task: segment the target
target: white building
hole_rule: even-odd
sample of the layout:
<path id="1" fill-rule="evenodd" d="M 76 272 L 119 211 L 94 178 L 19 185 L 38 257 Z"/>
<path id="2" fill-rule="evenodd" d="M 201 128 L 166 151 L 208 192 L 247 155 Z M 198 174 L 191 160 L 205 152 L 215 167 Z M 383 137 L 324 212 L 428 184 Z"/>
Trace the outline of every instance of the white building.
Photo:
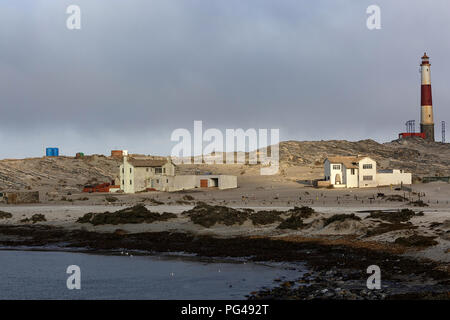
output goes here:
<path id="1" fill-rule="evenodd" d="M 377 172 L 377 166 L 376 161 L 366 156 L 338 156 L 336 157 L 330 157 L 324 160 L 324 169 L 325 181 L 329 181 L 330 185 L 335 187 L 350 188 L 372 187 L 393 185 L 406 184 L 412 184 L 412 177 L 411 173 L 406 173 L 401 170 L 386 170 Z"/>
<path id="2" fill-rule="evenodd" d="M 120 167 L 120 189 L 127 193 L 134 193 L 147 190 L 166 191 L 175 191 L 198 188 L 203 188 L 216 187 L 219 189 L 237 188 L 237 177 L 229 175 L 176 175 L 176 167 L 170 158 L 156 160 L 148 158 L 136 158 L 124 156 L 123 163 Z"/>

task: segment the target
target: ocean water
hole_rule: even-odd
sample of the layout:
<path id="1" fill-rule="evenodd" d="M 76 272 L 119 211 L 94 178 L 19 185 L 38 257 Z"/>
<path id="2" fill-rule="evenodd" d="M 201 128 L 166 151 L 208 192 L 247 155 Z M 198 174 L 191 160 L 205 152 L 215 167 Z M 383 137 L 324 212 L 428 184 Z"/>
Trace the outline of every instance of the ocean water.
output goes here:
<path id="1" fill-rule="evenodd" d="M 290 280 L 298 278 L 305 271 L 292 270 L 292 265 L 276 264 L 262 264 L 239 261 L 215 261 L 179 256 L 133 256 L 121 255 L 117 256 L 64 252 L 32 251 L 18 251 L 0 250 L 0 299 L 192 299 L 245 299 L 245 295 L 263 287 L 272 287 L 276 285 L 273 280 L 279 278 Z M 69 276 L 66 272 L 69 265 L 78 265 L 81 271 L 81 290 L 69 290 L 66 283 Z"/>

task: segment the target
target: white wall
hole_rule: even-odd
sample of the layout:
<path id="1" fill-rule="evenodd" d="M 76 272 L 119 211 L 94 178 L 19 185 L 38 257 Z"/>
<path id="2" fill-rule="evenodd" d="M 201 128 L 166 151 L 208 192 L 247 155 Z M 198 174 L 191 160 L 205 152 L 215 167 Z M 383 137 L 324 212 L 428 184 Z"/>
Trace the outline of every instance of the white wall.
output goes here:
<path id="1" fill-rule="evenodd" d="M 430 66 L 428 65 L 424 65 L 422 66 L 421 67 L 421 84 L 431 84 L 431 73 Z"/>
<path id="2" fill-rule="evenodd" d="M 410 173 L 406 173 L 402 172 L 399 170 L 393 170 L 393 172 L 391 173 L 378 173 L 377 176 L 377 181 L 379 186 L 399 185 L 403 183 L 404 184 L 408 185 L 412 184 L 412 174 Z"/>
<path id="3" fill-rule="evenodd" d="M 169 178 L 169 185 L 166 190 L 169 191 L 175 191 L 188 189 L 192 189 L 196 187 L 196 177 L 198 176 L 192 175 L 177 175 L 172 177 L 172 179 Z"/>
<path id="4" fill-rule="evenodd" d="M 171 162 L 168 162 L 162 166 L 163 170 L 165 169 L 165 173 L 164 174 L 168 176 L 174 176 L 175 174 L 175 165 L 169 160 Z"/>
<path id="5" fill-rule="evenodd" d="M 221 189 L 237 188 L 237 177 L 229 175 L 178 175 L 170 177 L 161 177 L 164 181 L 163 185 L 160 185 L 156 190 L 169 191 L 175 191 L 192 189 L 196 188 L 200 188 L 200 180 L 204 179 L 208 180 L 208 186 L 213 186 L 214 184 L 213 179 L 218 179 L 218 188 Z M 166 179 L 170 181 L 166 184 Z"/>
<path id="6" fill-rule="evenodd" d="M 339 184 L 345 184 L 345 182 L 343 172 L 343 165 L 338 163 L 330 163 L 328 159 L 325 161 L 325 165 L 326 169 L 327 167 L 329 168 L 325 170 L 325 173 L 330 176 L 330 183 L 333 185 L 337 184 L 336 183 L 336 174 L 339 174 L 341 179 L 341 183 Z M 340 167 L 340 169 L 333 169 L 334 164 L 335 165 L 339 165 Z"/>
<path id="7" fill-rule="evenodd" d="M 377 180 L 376 161 L 373 160 L 367 157 L 362 159 L 359 162 L 359 187 L 375 187 L 379 184 L 377 184 Z M 369 169 L 364 169 L 364 165 L 366 165 L 367 164 L 371 164 L 373 168 Z M 364 180 L 364 176 L 372 176 L 372 180 Z"/>
<path id="8" fill-rule="evenodd" d="M 120 189 L 123 190 L 124 190 L 124 185 L 123 181 L 124 179 L 123 168 L 123 164 L 121 164 L 119 168 L 119 181 Z"/>
<path id="9" fill-rule="evenodd" d="M 120 167 L 120 174 L 121 190 L 122 190 L 126 193 L 135 193 L 134 182 L 134 168 L 128 163 L 127 158 L 128 157 L 123 157 L 123 163 Z M 131 168 L 131 173 L 130 171 Z M 131 185 L 130 183 L 131 180 Z"/>
<path id="10" fill-rule="evenodd" d="M 346 182 L 347 188 L 356 188 L 359 186 L 358 183 L 358 172 L 359 170 L 355 168 L 354 170 L 354 174 L 352 176 L 351 171 L 353 169 L 350 169 L 346 168 Z"/>
<path id="11" fill-rule="evenodd" d="M 237 188 L 237 176 L 227 175 L 220 175 L 219 178 L 219 189 L 226 189 L 233 188 Z"/>

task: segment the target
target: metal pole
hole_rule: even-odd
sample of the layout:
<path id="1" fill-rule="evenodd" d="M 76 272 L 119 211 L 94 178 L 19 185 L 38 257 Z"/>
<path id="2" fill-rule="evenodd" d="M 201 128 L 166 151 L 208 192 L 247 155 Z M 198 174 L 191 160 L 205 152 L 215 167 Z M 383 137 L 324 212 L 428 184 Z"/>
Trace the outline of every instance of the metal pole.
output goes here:
<path id="1" fill-rule="evenodd" d="M 441 122 L 442 132 L 442 143 L 445 143 L 445 121 L 443 121 Z"/>

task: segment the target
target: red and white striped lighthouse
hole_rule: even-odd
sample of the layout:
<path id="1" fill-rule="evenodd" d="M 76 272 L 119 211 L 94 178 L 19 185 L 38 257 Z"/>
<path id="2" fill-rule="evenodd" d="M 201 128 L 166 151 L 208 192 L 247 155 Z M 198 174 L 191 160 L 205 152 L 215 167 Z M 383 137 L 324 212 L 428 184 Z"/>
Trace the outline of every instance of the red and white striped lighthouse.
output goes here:
<path id="1" fill-rule="evenodd" d="M 425 139 L 427 140 L 434 141 L 434 123 L 433 116 L 432 97 L 431 86 L 430 67 L 429 58 L 425 52 L 422 58 L 421 69 L 421 122 L 420 126 L 421 128 L 421 132 L 425 134 Z"/>

